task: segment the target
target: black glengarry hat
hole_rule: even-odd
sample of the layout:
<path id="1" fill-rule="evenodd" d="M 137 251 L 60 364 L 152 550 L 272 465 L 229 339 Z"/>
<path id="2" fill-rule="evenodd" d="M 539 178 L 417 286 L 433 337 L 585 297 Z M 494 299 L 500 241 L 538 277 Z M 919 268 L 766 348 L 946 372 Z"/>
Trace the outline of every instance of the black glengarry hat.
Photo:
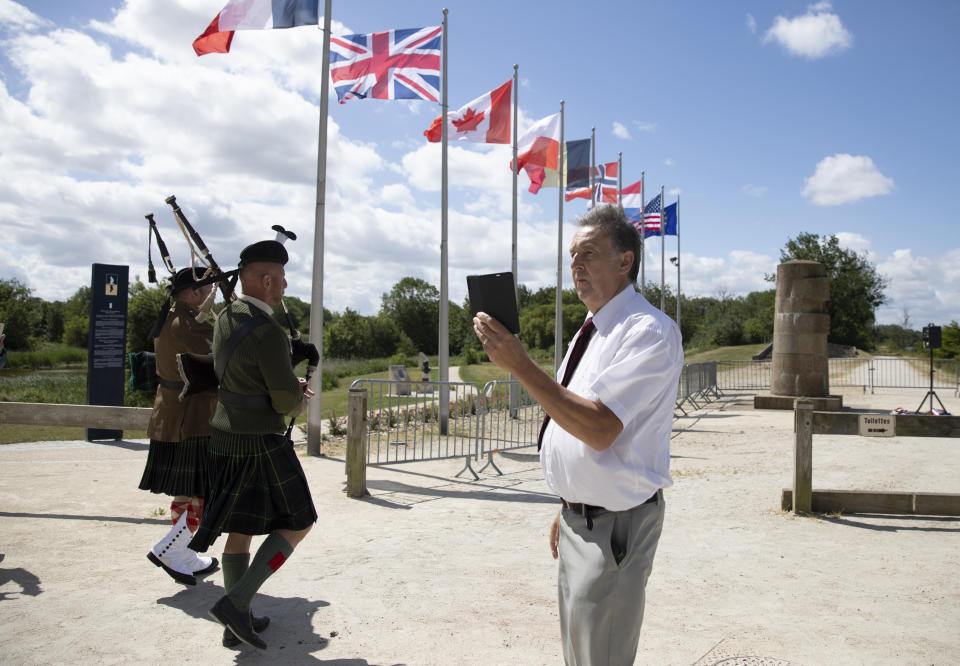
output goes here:
<path id="1" fill-rule="evenodd" d="M 288 259 L 288 253 L 282 244 L 275 240 L 265 240 L 251 244 L 243 249 L 240 254 L 240 260 L 238 266 L 242 268 L 247 265 L 256 262 L 264 262 L 277 263 L 283 265 L 287 263 Z"/>
<path id="2" fill-rule="evenodd" d="M 171 280 L 170 295 L 175 296 L 184 289 L 193 288 L 205 275 L 207 269 L 201 266 L 196 268 L 192 267 L 188 267 L 181 269 L 175 273 Z"/>

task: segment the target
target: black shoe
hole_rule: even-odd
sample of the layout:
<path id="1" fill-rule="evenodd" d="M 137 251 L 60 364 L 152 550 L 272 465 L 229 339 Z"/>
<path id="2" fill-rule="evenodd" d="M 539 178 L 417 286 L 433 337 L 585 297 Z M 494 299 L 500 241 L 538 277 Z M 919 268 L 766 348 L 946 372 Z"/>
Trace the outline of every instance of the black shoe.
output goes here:
<path id="1" fill-rule="evenodd" d="M 270 625 L 270 618 L 265 616 L 261 617 L 254 616 L 251 611 L 251 623 L 255 632 L 259 633 L 265 630 Z M 223 633 L 222 642 L 223 647 L 231 648 L 239 646 L 241 641 L 231 632 L 229 628 L 225 628 Z"/>
<path id="2" fill-rule="evenodd" d="M 187 585 L 196 585 L 196 579 L 194 575 L 179 572 L 167 566 L 151 551 L 147 556 L 149 561 L 150 561 L 158 567 L 160 567 L 177 582 Z"/>
<path id="3" fill-rule="evenodd" d="M 212 557 L 212 562 L 209 566 L 201 570 L 194 572 L 194 576 L 200 576 L 209 574 L 214 572 L 218 570 L 219 566 L 219 562 L 216 557 Z"/>
<path id="4" fill-rule="evenodd" d="M 208 611 L 209 615 L 231 631 L 236 638 L 245 643 L 259 649 L 266 649 L 267 645 L 255 632 L 252 626 L 249 612 L 245 613 L 236 608 L 228 597 L 224 596 Z"/>

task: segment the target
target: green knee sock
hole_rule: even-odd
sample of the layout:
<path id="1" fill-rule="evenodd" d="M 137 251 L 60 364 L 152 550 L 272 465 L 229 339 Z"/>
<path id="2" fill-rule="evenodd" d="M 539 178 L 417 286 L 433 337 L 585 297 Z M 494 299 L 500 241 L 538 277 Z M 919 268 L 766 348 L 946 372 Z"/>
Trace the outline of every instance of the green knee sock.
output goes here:
<path id="1" fill-rule="evenodd" d="M 250 553 L 242 553 L 230 554 L 224 553 L 222 558 L 223 582 L 225 592 L 229 593 L 247 570 L 249 565 L 250 557 Z"/>
<path id="2" fill-rule="evenodd" d="M 228 596 L 235 606 L 242 611 L 248 611 L 253 597 L 262 585 L 286 560 L 292 553 L 294 549 L 285 538 L 276 533 L 271 533 L 261 545 L 245 573 L 237 580 L 229 591 Z"/>

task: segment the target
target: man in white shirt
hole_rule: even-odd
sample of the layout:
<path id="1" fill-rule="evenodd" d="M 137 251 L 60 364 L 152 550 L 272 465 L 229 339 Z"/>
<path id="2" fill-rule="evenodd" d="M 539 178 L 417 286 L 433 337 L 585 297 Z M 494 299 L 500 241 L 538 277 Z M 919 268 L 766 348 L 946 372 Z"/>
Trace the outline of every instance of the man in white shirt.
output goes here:
<path id="1" fill-rule="evenodd" d="M 571 270 L 577 294 L 591 313 L 568 350 L 559 371 L 560 383 L 539 368 L 526 353 L 517 337 L 484 312 L 474 317 L 474 329 L 491 361 L 517 378 L 546 411 L 545 428 L 541 428 L 541 461 L 547 483 L 561 498 L 563 506 L 551 525 L 549 540 L 553 558 L 559 558 L 558 593 L 564 655 L 567 665 L 634 664 L 645 605 L 645 588 L 662 528 L 664 509 L 662 489 L 673 484 L 669 474 L 669 445 L 677 387 L 683 361 L 681 334 L 673 321 L 646 301 L 635 289 L 641 252 L 639 235 L 618 206 L 600 206 L 583 215 L 570 246 Z"/>

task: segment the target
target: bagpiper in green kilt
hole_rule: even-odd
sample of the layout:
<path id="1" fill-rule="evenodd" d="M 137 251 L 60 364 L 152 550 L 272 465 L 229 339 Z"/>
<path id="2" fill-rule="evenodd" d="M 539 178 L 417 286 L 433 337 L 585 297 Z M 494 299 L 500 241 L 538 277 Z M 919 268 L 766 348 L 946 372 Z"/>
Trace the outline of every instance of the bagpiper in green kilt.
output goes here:
<path id="1" fill-rule="evenodd" d="M 264 535 L 279 529 L 300 530 L 310 526 L 318 519 L 306 478 L 291 441 L 282 434 L 247 435 L 230 433 L 213 428 L 207 451 L 207 482 L 204 513 L 200 525 L 188 547 L 198 552 L 205 552 L 222 533 L 237 533 L 251 535 Z"/>
<path id="2" fill-rule="evenodd" d="M 181 442 L 170 442 L 151 439 L 147 462 L 139 485 L 140 489 L 172 496 L 205 497 L 206 458 L 209 435 L 189 437 Z"/>

